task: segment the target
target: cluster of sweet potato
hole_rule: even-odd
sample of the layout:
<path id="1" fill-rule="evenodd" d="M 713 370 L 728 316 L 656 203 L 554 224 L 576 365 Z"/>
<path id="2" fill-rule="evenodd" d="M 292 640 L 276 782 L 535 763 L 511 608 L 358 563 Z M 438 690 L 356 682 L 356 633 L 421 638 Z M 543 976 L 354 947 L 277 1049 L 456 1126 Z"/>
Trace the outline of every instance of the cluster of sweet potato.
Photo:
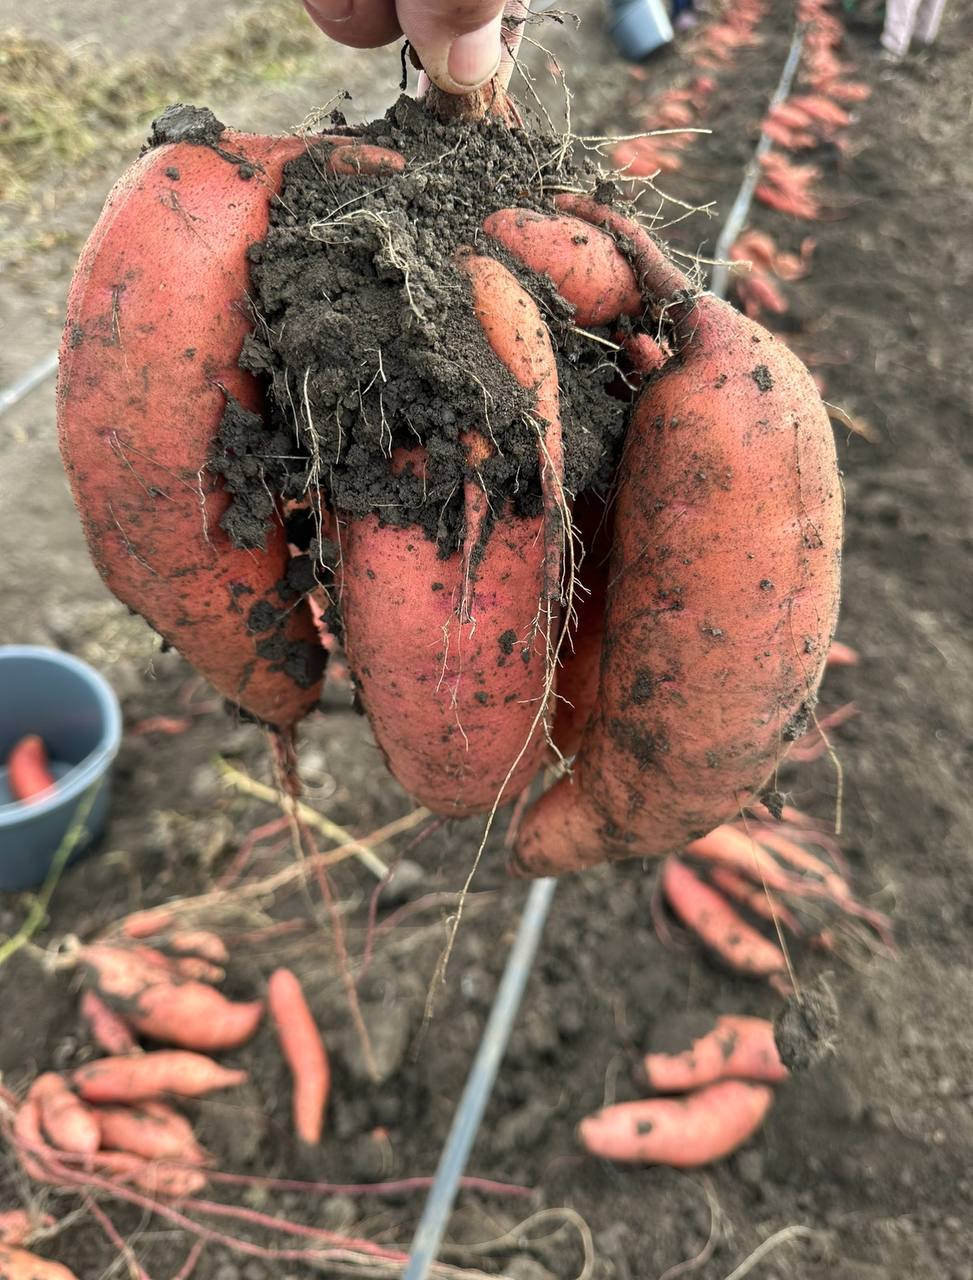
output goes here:
<path id="1" fill-rule="evenodd" d="M 555 747 L 575 766 L 527 812 L 512 865 L 520 875 L 559 873 L 613 858 L 668 853 L 740 812 L 798 736 L 824 667 L 838 604 L 841 499 L 830 423 L 807 371 L 785 347 L 734 309 L 695 289 L 625 208 L 576 192 L 533 194 L 530 209 L 490 210 L 474 246 L 457 246 L 451 262 L 495 357 L 528 399 L 543 502 L 538 516 L 491 510 L 478 468 L 493 450 L 488 421 L 463 423 L 465 532 L 461 548 L 444 560 L 423 532 L 331 510 L 342 551 L 336 589 L 351 672 L 387 763 L 407 791 L 447 815 L 483 811 L 524 791 Z M 306 146 L 304 139 L 257 137 L 217 131 L 147 151 L 115 189 L 82 257 L 71 294 L 59 389 L 62 450 L 95 559 L 110 586 L 234 702 L 285 732 L 318 702 L 323 654 L 308 601 L 282 594 L 289 554 L 283 523 L 276 519 L 263 552 L 236 548 L 219 525 L 229 496 L 206 467 L 227 394 L 259 412 L 261 388 L 237 363 L 247 330 L 248 246 L 263 235 L 284 164 Z M 553 334 L 522 280 L 545 274 L 571 310 L 575 328 L 609 327 L 626 382 L 643 384 L 631 406 L 621 465 L 611 494 L 579 498 L 565 490 L 558 373 Z M 359 191 L 409 167 L 408 157 L 347 134 L 328 136 L 327 177 Z M 254 605 L 272 603 L 265 632 L 254 626 Z"/>

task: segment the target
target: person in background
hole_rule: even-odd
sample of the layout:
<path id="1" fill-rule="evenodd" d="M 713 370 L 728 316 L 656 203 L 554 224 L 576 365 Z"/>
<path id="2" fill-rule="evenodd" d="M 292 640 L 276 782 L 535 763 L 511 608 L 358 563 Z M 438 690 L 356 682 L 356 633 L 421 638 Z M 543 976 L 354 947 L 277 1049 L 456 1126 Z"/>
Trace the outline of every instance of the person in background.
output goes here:
<path id="1" fill-rule="evenodd" d="M 884 56 L 891 61 L 899 61 L 907 54 L 913 40 L 928 46 L 936 40 L 947 0 L 887 0 L 884 26 L 881 43 Z"/>
<path id="2" fill-rule="evenodd" d="M 696 25 L 697 20 L 694 10 L 694 0 L 672 0 L 671 14 L 674 29 L 678 31 L 687 31 Z"/>

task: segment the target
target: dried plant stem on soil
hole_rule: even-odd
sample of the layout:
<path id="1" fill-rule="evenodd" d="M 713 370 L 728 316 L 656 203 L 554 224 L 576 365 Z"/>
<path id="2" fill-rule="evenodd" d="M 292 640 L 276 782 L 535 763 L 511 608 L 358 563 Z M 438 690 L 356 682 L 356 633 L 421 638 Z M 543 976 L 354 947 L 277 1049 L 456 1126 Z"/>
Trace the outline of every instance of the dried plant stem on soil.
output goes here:
<path id="1" fill-rule="evenodd" d="M 445 1250 L 456 1256 L 490 1255 L 511 1247 L 520 1250 L 530 1247 L 533 1242 L 529 1236 L 534 1227 L 555 1223 L 554 1229 L 538 1239 L 550 1240 L 561 1233 L 566 1226 L 572 1226 L 579 1235 L 585 1260 L 575 1280 L 589 1280 L 593 1273 L 596 1255 L 591 1230 L 584 1218 L 576 1211 L 566 1206 L 540 1210 L 498 1237 L 477 1244 L 445 1245 Z"/>
<path id="2" fill-rule="evenodd" d="M 388 875 L 388 868 L 369 845 L 359 840 L 342 827 L 302 802 L 296 802 L 294 812 L 301 821 L 314 828 L 330 839 L 338 841 L 342 850 L 355 857 L 377 878 L 382 879 Z M 226 782 L 243 793 L 272 804 L 283 805 L 283 798 L 281 792 L 252 778 L 236 768 L 223 758 L 218 758 L 214 764 Z M 417 821 L 426 816 L 426 811 L 419 809 L 409 816 Z"/>
<path id="3" fill-rule="evenodd" d="M 804 1226 L 795 1224 L 781 1229 L 762 1243 L 727 1276 L 724 1280 L 743 1280 L 760 1261 L 782 1244 L 798 1238 L 815 1239 L 820 1233 Z"/>

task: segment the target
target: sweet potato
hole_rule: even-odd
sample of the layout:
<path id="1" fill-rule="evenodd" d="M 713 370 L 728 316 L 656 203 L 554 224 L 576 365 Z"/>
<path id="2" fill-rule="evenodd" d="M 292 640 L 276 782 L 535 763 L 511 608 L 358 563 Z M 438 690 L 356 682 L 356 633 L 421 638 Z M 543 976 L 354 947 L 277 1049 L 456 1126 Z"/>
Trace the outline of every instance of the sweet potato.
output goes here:
<path id="1" fill-rule="evenodd" d="M 143 616 L 226 696 L 266 722 L 288 727 L 316 704 L 323 661 L 310 614 L 303 604 L 280 599 L 276 586 L 285 576 L 289 553 L 280 520 L 272 521 L 263 549 L 236 547 L 220 524 L 230 497 L 207 468 L 213 439 L 230 396 L 250 411 L 261 407 L 257 383 L 236 364 L 249 324 L 245 301 L 249 276 L 247 250 L 266 230 L 270 202 L 285 162 L 304 148 L 300 137 L 266 138 L 217 130 L 209 145 L 181 142 L 152 147 L 117 183 L 82 255 L 70 292 L 58 387 L 60 446 L 93 559 L 112 592 Z M 256 619 L 265 615 L 282 619 L 261 631 Z"/>
<path id="2" fill-rule="evenodd" d="M 562 461 L 556 366 L 548 334 L 534 302 L 507 270 L 494 260 L 463 254 L 457 265 L 470 281 L 475 313 L 497 355 L 534 398 L 545 512 L 543 518 L 524 518 L 500 511 L 485 541 L 476 531 L 485 529 L 486 498 L 474 472 L 488 433 L 471 428 L 467 436 L 472 473 L 464 488 L 467 535 L 463 550 L 443 561 L 432 542 L 415 529 L 382 527 L 375 515 L 347 521 L 341 533 L 340 595 L 348 659 L 378 743 L 394 775 L 409 793 L 432 809 L 457 815 L 490 808 L 497 800 L 515 797 L 536 772 L 544 750 L 544 708 L 556 601 L 549 603 L 559 590 L 560 548 L 564 527 L 558 502 Z"/>
<path id="3" fill-rule="evenodd" d="M 610 236 L 580 219 L 564 216 L 555 217 L 521 209 L 503 209 L 484 219 L 483 228 L 487 235 L 498 241 L 539 274 L 548 276 L 559 294 L 574 307 L 576 323 L 584 327 L 604 325 L 624 315 L 637 316 L 644 310 L 642 296 L 631 267 Z"/>
<path id="4" fill-rule="evenodd" d="M 651 1099 L 624 1103 L 605 1108 L 582 1121 L 578 1129 L 581 1142 L 592 1155 L 614 1160 L 668 1165 L 678 1168 L 692 1168 L 705 1165 L 724 1157 L 738 1148 L 760 1127 L 773 1102 L 773 1091 L 769 1086 L 733 1080 L 708 1085 L 684 1097 Z"/>
<path id="5" fill-rule="evenodd" d="M 780 1061 L 775 1042 L 773 1024 L 765 1019 L 736 1015 L 725 1015 L 718 1018 L 713 1028 L 695 1041 L 690 1048 L 680 1053 L 650 1052 L 643 1058 L 638 1075 L 640 1082 L 655 1093 L 683 1093 L 724 1079 L 735 1078 L 775 1084 L 788 1078 L 789 1073 Z"/>
<path id="6" fill-rule="evenodd" d="M 54 1225 L 54 1219 L 48 1214 L 36 1214 L 23 1209 L 17 1209 L 0 1212 L 0 1245 L 17 1246 L 25 1243 L 39 1230 Z"/>
<path id="7" fill-rule="evenodd" d="M 771 924 L 776 922 L 796 935 L 803 932 L 797 919 L 788 907 L 768 889 L 747 880 L 729 867 L 717 866 L 708 869 L 708 878 L 714 887 L 734 902 L 742 906 L 752 915 Z"/>
<path id="8" fill-rule="evenodd" d="M 39 798 L 56 786 L 56 780 L 50 770 L 47 753 L 43 740 L 37 735 L 27 735 L 19 740 L 10 751 L 7 760 L 7 783 L 14 799 L 23 802 Z"/>
<path id="9" fill-rule="evenodd" d="M 830 421 L 807 371 L 784 345 L 715 297 L 691 295 L 685 278 L 640 228 L 611 209 L 583 197 L 560 196 L 560 207 L 626 238 L 640 286 L 670 320 L 677 353 L 647 384 L 635 408 L 619 473 L 598 703 L 571 775 L 547 792 L 525 817 L 511 869 L 524 876 L 577 870 L 609 858 L 666 854 L 739 811 L 778 764 L 814 702 L 837 615 L 841 529 L 841 495 Z"/>
<path id="10" fill-rule="evenodd" d="M 293 1078 L 292 1108 L 295 1132 L 302 1141 L 311 1144 L 320 1143 L 330 1086 L 330 1068 L 328 1055 L 298 979 L 289 969 L 278 969 L 272 974 L 268 984 L 268 1007 L 276 1029 L 282 1051 Z"/>
<path id="11" fill-rule="evenodd" d="M 88 1026 L 92 1038 L 98 1046 L 110 1054 L 125 1054 L 134 1052 L 137 1048 L 137 1042 L 125 1019 L 108 1007 L 93 990 L 85 990 L 82 995 L 80 1005 L 81 1014 Z"/>
<path id="12" fill-rule="evenodd" d="M 91 1103 L 123 1103 L 159 1099 L 169 1094 L 179 1097 L 196 1097 L 245 1083 L 248 1077 L 245 1071 L 226 1068 L 201 1054 L 175 1050 L 162 1050 L 139 1055 L 110 1057 L 88 1063 L 74 1071 L 71 1078 L 73 1085 L 82 1098 Z"/>
<path id="13" fill-rule="evenodd" d="M 164 946 L 180 955 L 194 955 L 207 960 L 213 965 L 225 965 L 229 958 L 229 951 L 223 939 L 217 934 L 208 930 L 194 929 L 183 929 L 166 934 L 162 940 Z"/>
<path id="14" fill-rule="evenodd" d="M 5 1280 L 77 1280 L 75 1273 L 59 1263 L 44 1259 L 33 1253 L 14 1246 L 0 1244 L 0 1279 Z"/>
<path id="15" fill-rule="evenodd" d="M 158 907 L 132 913 L 123 919 L 120 926 L 120 931 L 126 938 L 141 939 L 166 932 L 176 920 L 175 914 L 170 908 Z"/>
<path id="16" fill-rule="evenodd" d="M 54 1147 L 61 1151 L 80 1154 L 90 1154 L 98 1150 L 100 1143 L 100 1130 L 97 1118 L 91 1110 L 72 1090 L 60 1075 L 48 1072 L 41 1075 L 31 1085 L 27 1096 L 38 1103 L 42 1129 Z"/>
<path id="17" fill-rule="evenodd" d="M 193 1165 L 205 1165 L 208 1161 L 207 1153 L 196 1142 L 191 1125 L 186 1118 L 167 1105 L 157 1102 L 147 1102 L 139 1106 L 99 1107 L 96 1113 L 101 1130 L 101 1149 L 126 1152 L 151 1160 L 168 1159 Z"/>
<path id="18" fill-rule="evenodd" d="M 82 949 L 80 961 L 93 976 L 92 983 L 98 996 L 141 1034 L 158 1041 L 205 1052 L 234 1048 L 251 1038 L 260 1022 L 263 1007 L 260 1001 L 242 1003 L 232 1002 L 204 982 L 184 979 L 144 948 L 119 948 L 96 944 Z"/>
<path id="19" fill-rule="evenodd" d="M 709 886 L 676 857 L 669 857 L 663 865 L 662 886 L 665 899 L 682 922 L 689 927 L 711 952 L 733 970 L 751 977 L 776 978 L 786 972 L 786 960 L 780 948 L 744 921 L 723 896 Z"/>

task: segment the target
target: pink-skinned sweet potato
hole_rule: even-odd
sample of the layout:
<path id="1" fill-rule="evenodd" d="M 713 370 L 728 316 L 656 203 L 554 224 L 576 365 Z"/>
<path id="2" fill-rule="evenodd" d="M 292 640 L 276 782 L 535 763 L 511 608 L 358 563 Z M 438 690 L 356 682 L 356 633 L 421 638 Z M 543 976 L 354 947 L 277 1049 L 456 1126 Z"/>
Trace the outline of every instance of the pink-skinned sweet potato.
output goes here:
<path id="1" fill-rule="evenodd" d="M 61 450 L 93 559 L 111 591 L 146 620 L 228 698 L 267 723 L 289 727 L 316 705 L 324 659 L 308 607 L 282 587 L 289 559 L 282 525 L 268 497 L 265 527 L 250 546 L 237 545 L 221 524 L 231 500 L 222 480 L 208 470 L 215 436 L 228 404 L 259 415 L 263 401 L 255 379 L 237 364 L 251 321 L 247 306 L 249 245 L 263 237 L 283 166 L 306 146 L 302 138 L 256 136 L 225 130 L 209 114 L 178 107 L 168 114 L 171 138 L 147 150 L 116 184 L 82 254 L 71 288 L 60 363 L 58 416 Z M 404 163 L 399 155 L 340 137 L 329 162 L 335 172 L 386 173 Z"/>
<path id="2" fill-rule="evenodd" d="M 634 411 L 619 472 L 598 705 L 588 725 L 573 773 L 541 798 L 522 826 L 512 869 L 527 876 L 576 870 L 607 859 L 668 853 L 735 814 L 757 791 L 803 729 L 823 670 L 837 615 L 842 514 L 840 486 L 830 422 L 808 373 L 796 358 L 767 332 L 710 295 L 693 296 L 685 279 L 644 232 L 609 208 L 574 196 L 558 198 L 565 210 L 627 238 L 639 283 L 672 324 L 675 355 L 650 381 Z"/>

